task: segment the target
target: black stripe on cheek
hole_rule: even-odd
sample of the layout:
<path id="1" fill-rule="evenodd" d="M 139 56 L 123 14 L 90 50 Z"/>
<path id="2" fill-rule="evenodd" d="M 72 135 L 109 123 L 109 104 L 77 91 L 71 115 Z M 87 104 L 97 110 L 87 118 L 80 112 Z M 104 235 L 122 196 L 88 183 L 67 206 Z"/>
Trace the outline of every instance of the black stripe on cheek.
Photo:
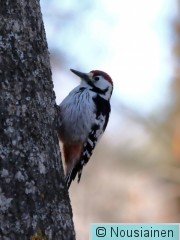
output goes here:
<path id="1" fill-rule="evenodd" d="M 105 94 L 108 90 L 108 86 L 106 89 L 102 90 L 94 86 L 93 87 L 92 91 L 93 91 L 100 94 Z"/>

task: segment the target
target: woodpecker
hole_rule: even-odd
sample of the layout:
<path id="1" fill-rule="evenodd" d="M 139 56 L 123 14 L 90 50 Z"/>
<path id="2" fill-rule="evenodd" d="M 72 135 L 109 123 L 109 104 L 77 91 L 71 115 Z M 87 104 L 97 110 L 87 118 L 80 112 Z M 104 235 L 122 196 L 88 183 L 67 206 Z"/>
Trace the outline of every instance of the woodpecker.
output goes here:
<path id="1" fill-rule="evenodd" d="M 110 104 L 110 99 L 112 94 L 113 88 L 113 83 L 111 77 L 106 73 L 102 71 L 98 70 L 94 70 L 88 73 L 83 73 L 76 70 L 70 69 L 72 72 L 81 78 L 80 84 L 72 90 L 69 94 L 62 102 L 59 106 L 59 111 L 61 123 L 58 129 L 58 133 L 62 148 L 64 158 L 65 166 L 65 179 L 68 189 L 71 183 L 75 178 L 78 173 L 78 184 L 80 182 L 83 166 L 88 162 L 97 143 L 101 137 L 105 130 L 108 122 L 111 109 Z"/>

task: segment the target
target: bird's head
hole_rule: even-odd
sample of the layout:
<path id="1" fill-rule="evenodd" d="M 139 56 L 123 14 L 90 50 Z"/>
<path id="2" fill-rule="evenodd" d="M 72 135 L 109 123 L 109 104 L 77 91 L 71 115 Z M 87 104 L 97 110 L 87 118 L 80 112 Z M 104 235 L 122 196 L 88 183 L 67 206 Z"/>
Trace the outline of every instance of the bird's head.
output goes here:
<path id="1" fill-rule="evenodd" d="M 93 70 L 88 73 L 84 73 L 71 69 L 70 69 L 73 73 L 80 77 L 82 81 L 81 80 L 81 85 L 86 87 L 90 89 L 98 94 L 105 99 L 108 100 L 110 99 L 112 94 L 113 88 L 113 83 L 111 77 L 106 73 L 102 71 L 98 70 Z"/>

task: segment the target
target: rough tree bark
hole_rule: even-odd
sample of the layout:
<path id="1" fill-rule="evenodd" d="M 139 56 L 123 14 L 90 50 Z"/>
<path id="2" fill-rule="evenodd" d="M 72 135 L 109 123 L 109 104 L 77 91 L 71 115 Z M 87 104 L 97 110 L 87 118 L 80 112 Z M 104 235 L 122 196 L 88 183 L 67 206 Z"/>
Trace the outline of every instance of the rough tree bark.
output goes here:
<path id="1" fill-rule="evenodd" d="M 65 187 L 63 178 L 64 178 L 62 165 L 60 159 L 59 145 L 57 135 L 55 128 L 56 116 L 56 106 L 50 67 L 49 57 L 40 7 L 38 0 L 0 0 L 0 239 L 5 240 L 36 240 L 45 239 L 61 240 L 75 239 L 74 228 L 72 218 L 72 213 L 68 193 Z"/>

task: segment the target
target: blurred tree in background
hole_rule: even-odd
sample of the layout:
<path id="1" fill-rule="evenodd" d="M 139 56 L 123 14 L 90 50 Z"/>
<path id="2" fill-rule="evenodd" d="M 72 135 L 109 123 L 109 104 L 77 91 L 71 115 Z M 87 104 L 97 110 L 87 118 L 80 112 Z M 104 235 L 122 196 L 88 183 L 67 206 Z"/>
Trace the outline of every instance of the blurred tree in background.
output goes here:
<path id="1" fill-rule="evenodd" d="M 172 122 L 172 152 L 177 165 L 180 165 L 180 1 L 178 0 L 177 0 L 178 14 L 175 20 L 174 27 L 175 31 L 175 35 L 174 40 L 175 38 L 174 44 L 175 64 L 175 77 L 172 82 L 171 87 L 172 111 L 170 111 L 170 117 L 169 121 Z"/>
<path id="2" fill-rule="evenodd" d="M 172 131 L 172 151 L 173 159 L 172 166 L 173 164 L 175 170 L 172 176 L 174 183 L 178 185 L 178 190 L 176 199 L 178 204 L 178 211 L 180 215 L 180 187 L 179 189 L 180 181 L 180 1 L 178 0 L 177 1 L 177 5 L 178 13 L 176 17 L 174 25 L 175 35 L 174 40 L 175 38 L 174 44 L 175 64 L 175 77 L 172 82 L 171 87 L 171 92 L 172 100 L 171 105 L 172 103 L 172 108 L 170 112 L 170 116 L 169 120 Z"/>

